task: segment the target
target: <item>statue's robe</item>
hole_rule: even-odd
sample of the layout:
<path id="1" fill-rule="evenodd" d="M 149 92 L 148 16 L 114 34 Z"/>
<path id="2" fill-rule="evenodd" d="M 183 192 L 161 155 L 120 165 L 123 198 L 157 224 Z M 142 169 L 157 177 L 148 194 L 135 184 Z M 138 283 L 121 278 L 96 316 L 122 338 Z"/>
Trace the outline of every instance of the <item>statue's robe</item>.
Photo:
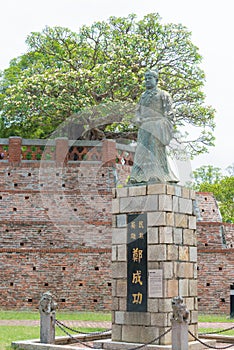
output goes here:
<path id="1" fill-rule="evenodd" d="M 140 125 L 137 140 L 137 146 L 130 178 L 129 183 L 173 182 L 179 182 L 169 165 L 166 152 L 166 147 L 170 142 L 173 137 L 173 127 L 171 122 L 173 117 L 172 102 L 169 94 L 164 91 L 156 89 L 151 89 L 142 94 L 136 113 L 136 122 Z"/>

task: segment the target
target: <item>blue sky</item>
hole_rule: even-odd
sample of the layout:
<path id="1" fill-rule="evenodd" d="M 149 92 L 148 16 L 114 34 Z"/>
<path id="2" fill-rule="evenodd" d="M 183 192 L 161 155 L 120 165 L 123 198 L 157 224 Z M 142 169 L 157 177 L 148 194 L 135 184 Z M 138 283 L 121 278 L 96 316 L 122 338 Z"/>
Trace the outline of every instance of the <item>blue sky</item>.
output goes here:
<path id="1" fill-rule="evenodd" d="M 182 23 L 192 32 L 192 41 L 198 47 L 203 59 L 202 67 L 206 75 L 206 82 L 204 90 L 206 94 L 206 103 L 212 105 L 216 110 L 216 146 L 210 149 L 208 154 L 197 157 L 192 163 L 193 168 L 210 164 L 224 169 L 234 162 L 234 114 L 233 110 L 234 94 L 234 51 L 233 38 L 234 26 L 232 5 L 233 0 L 148 0 L 119 0 L 115 2 L 104 0 L 9 0 L 1 3 L 0 38 L 1 53 L 0 58 L 0 71 L 7 67 L 10 60 L 26 52 L 25 40 L 28 34 L 33 31 L 40 31 L 46 26 L 63 26 L 75 31 L 83 24 L 89 24 L 98 20 L 104 20 L 111 16 L 126 16 L 131 13 L 137 14 L 139 18 L 149 13 L 158 12 L 162 18 L 163 22 Z"/>

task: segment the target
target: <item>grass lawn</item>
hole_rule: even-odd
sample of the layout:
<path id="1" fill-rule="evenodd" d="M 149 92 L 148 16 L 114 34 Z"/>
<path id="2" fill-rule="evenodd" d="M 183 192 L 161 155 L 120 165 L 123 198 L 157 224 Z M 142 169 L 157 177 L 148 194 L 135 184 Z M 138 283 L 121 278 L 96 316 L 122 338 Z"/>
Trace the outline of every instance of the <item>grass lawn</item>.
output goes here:
<path id="1" fill-rule="evenodd" d="M 1 330 L 0 335 L 1 333 L 0 342 L 0 349 L 3 350 L 12 350 L 11 345 L 12 341 L 26 340 L 35 339 L 39 339 L 40 337 L 40 328 L 37 326 L 28 327 L 22 326 L 1 326 Z M 96 329 L 80 328 L 79 331 L 84 332 L 90 332 L 99 331 L 100 329 L 101 328 Z M 57 327 L 56 328 L 56 336 L 66 336 L 66 334 L 61 330 Z M 71 335 L 74 335 L 74 333 L 70 332 Z"/>
<path id="2" fill-rule="evenodd" d="M 40 331 L 39 327 L 32 327 L 16 326 L 12 327 L 8 326 L 1 326 L 0 347 L 1 350 L 10 350 L 12 346 L 10 346 L 12 341 L 21 340 L 25 340 L 30 339 L 39 338 Z"/>
<path id="3" fill-rule="evenodd" d="M 91 321 L 110 321 L 111 319 L 111 315 L 110 313 L 88 312 L 56 312 L 56 318 L 59 320 L 70 320 Z M 0 310 L 0 320 L 39 320 L 40 316 L 38 311 L 8 311 Z"/>
<path id="4" fill-rule="evenodd" d="M 40 336 L 40 330 L 38 326 L 32 326 L 28 327 L 22 326 L 0 326 L 0 350 L 11 350 L 11 345 L 12 341 L 23 340 L 38 339 Z M 69 320 L 92 321 L 111 321 L 111 313 L 78 312 L 57 312 L 55 317 L 59 320 L 64 321 Z M 40 316 L 38 312 L 24 311 L 6 311 L 0 310 L 0 320 L 39 320 Z M 83 332 L 87 332 L 99 331 L 100 328 L 91 329 L 85 328 L 79 328 L 79 331 Z M 56 327 L 56 336 L 66 335 L 63 331 Z"/>
<path id="5" fill-rule="evenodd" d="M 217 333 L 222 330 L 224 329 L 222 328 L 223 329 L 219 328 L 199 328 L 199 334 L 203 334 L 203 333 L 205 334 L 212 333 L 216 332 L 214 333 L 220 334 L 226 336 L 224 335 L 229 335 L 234 336 L 234 329 L 220 333 Z M 225 327 L 225 329 L 228 328 L 230 327 Z"/>
<path id="6" fill-rule="evenodd" d="M 28 327 L 22 326 L 1 326 L 0 333 L 0 350 L 11 350 L 11 342 L 19 340 L 27 340 L 32 339 L 39 338 L 40 331 L 38 326 L 32 326 Z M 111 321 L 111 313 L 91 312 L 57 312 L 55 317 L 59 320 L 64 321 L 69 320 L 92 321 Z M 35 311 L 36 312 L 27 311 L 6 311 L 0 310 L 0 320 L 39 320 L 39 313 Z M 199 322 L 218 322 L 227 323 L 226 329 L 230 327 L 229 323 L 234 321 L 234 319 L 231 319 L 225 315 L 199 315 Z M 198 333 L 211 332 L 215 329 L 207 328 L 200 328 Z M 56 336 L 66 335 L 57 327 L 56 327 Z M 88 332 L 97 331 L 101 329 L 78 329 L 83 332 Z M 222 334 L 229 335 L 234 335 L 234 330 L 226 332 Z"/>
<path id="7" fill-rule="evenodd" d="M 198 319 L 199 322 L 210 322 L 227 323 L 234 323 L 234 318 L 230 318 L 229 316 L 225 315 L 211 315 L 199 314 Z"/>

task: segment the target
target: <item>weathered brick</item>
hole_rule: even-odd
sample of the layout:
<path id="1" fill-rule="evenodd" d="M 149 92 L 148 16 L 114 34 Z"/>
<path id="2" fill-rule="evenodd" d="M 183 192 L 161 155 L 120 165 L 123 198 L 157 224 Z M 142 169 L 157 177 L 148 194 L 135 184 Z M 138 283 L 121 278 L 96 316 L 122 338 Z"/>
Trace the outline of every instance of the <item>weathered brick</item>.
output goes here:
<path id="1" fill-rule="evenodd" d="M 174 245 L 168 245 L 167 248 L 167 260 L 171 261 L 171 260 L 173 261 L 177 261 L 178 259 L 178 246 Z"/>
<path id="2" fill-rule="evenodd" d="M 164 212 L 148 212 L 147 214 L 147 218 L 148 226 L 166 226 L 166 213 Z"/>
<path id="3" fill-rule="evenodd" d="M 120 209 L 120 207 L 119 198 L 116 198 L 112 199 L 112 213 L 114 214 L 118 214 Z"/>
<path id="4" fill-rule="evenodd" d="M 149 184 L 147 190 L 147 194 L 165 194 L 166 192 L 166 184 Z"/>
<path id="5" fill-rule="evenodd" d="M 173 266 L 173 262 L 169 261 L 163 261 L 162 263 L 161 261 L 161 266 L 163 269 L 163 278 L 166 279 L 172 279 L 174 275 Z"/>
<path id="6" fill-rule="evenodd" d="M 121 188 L 116 188 L 116 194 L 118 198 L 125 197 L 129 196 L 128 195 L 128 189 L 127 187 L 123 187 Z"/>
<path id="7" fill-rule="evenodd" d="M 127 243 L 127 229 L 125 228 L 113 228 L 112 231 L 113 232 L 112 237 L 112 244 L 116 245 L 117 244 L 122 244 Z"/>
<path id="8" fill-rule="evenodd" d="M 172 227 L 165 226 L 163 227 L 159 227 L 159 242 L 162 243 L 171 243 L 173 242 Z"/>
<path id="9" fill-rule="evenodd" d="M 161 194 L 160 196 L 159 194 L 159 210 L 162 211 L 172 211 L 172 196 L 170 195 L 165 195 Z"/>
<path id="10" fill-rule="evenodd" d="M 178 283 L 179 283 L 178 280 L 171 279 L 166 281 L 167 285 L 167 297 L 172 298 L 177 296 L 181 294 L 179 294 Z"/>
<path id="11" fill-rule="evenodd" d="M 183 297 L 188 297 L 190 295 L 189 292 L 189 280 L 187 279 L 180 279 L 179 282 L 179 295 Z"/>
<path id="12" fill-rule="evenodd" d="M 142 196 L 146 195 L 146 186 L 132 186 L 130 187 L 129 188 L 129 194 L 128 192 L 129 197 L 136 196 Z"/>
<path id="13" fill-rule="evenodd" d="M 182 213 L 188 214 L 192 214 L 193 209 L 192 205 L 192 201 L 191 199 L 179 198 L 179 212 Z"/>
<path id="14" fill-rule="evenodd" d="M 148 260 L 151 261 L 165 261 L 166 259 L 166 246 L 164 245 L 149 245 L 148 248 Z"/>
<path id="15" fill-rule="evenodd" d="M 128 226 L 127 225 L 127 218 L 126 214 L 118 214 L 120 215 L 116 215 L 116 226 L 119 228 Z"/>
<path id="16" fill-rule="evenodd" d="M 188 215 L 184 214 L 175 214 L 175 226 L 178 227 L 184 228 L 188 228 Z"/>
<path id="17" fill-rule="evenodd" d="M 179 249 L 179 260 L 183 261 L 187 261 L 190 260 L 189 249 L 187 246 L 180 246 Z"/>
<path id="18" fill-rule="evenodd" d="M 156 227 L 149 227 L 147 231 L 149 232 L 147 232 L 148 234 L 148 244 L 155 244 L 159 243 L 158 234 L 158 228 Z"/>
<path id="19" fill-rule="evenodd" d="M 120 244 L 122 245 L 118 245 L 117 248 L 117 253 L 118 261 L 127 261 L 127 248 L 126 244 Z"/>
<path id="20" fill-rule="evenodd" d="M 116 296 L 119 297 L 125 297 L 127 293 L 127 282 L 126 278 L 125 280 L 119 279 L 121 280 L 116 280 Z"/>
<path id="21" fill-rule="evenodd" d="M 183 240 L 183 236 L 182 232 L 183 234 L 182 228 L 173 228 L 174 242 L 176 244 L 182 244 Z"/>

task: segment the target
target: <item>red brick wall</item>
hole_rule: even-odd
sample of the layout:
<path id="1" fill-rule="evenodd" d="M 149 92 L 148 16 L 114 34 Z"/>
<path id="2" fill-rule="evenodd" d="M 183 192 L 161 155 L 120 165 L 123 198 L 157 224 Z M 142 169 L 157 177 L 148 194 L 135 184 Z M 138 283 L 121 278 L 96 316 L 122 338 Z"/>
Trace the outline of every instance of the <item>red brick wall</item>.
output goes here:
<path id="1" fill-rule="evenodd" d="M 92 247 L 106 247 L 110 248 L 111 234 L 111 225 L 112 221 L 110 207 L 111 207 L 112 189 L 114 182 L 112 169 L 107 167 L 101 168 L 97 166 L 78 167 L 69 165 L 65 168 L 58 169 L 55 175 L 48 169 L 39 177 L 39 168 L 14 168 L 0 169 L 1 188 L 0 203 L 1 224 L 0 229 L 0 244 L 15 248 L 20 246 L 29 247 L 39 247 L 44 248 L 49 246 L 70 248 L 79 246 Z"/>
<path id="2" fill-rule="evenodd" d="M 212 193 L 206 192 L 197 192 L 196 195 L 196 199 L 199 209 L 201 217 L 203 221 L 214 222 L 220 222 L 222 221 L 218 206 L 216 201 Z"/>
<path id="3" fill-rule="evenodd" d="M 110 278 L 112 217 L 111 210 L 112 187 L 117 183 L 124 185 L 130 170 L 129 165 L 114 164 L 114 146 L 105 144 L 105 156 L 102 162 L 72 162 L 66 163 L 66 152 L 56 152 L 55 162 L 42 164 L 38 161 L 21 161 L 20 151 L 21 139 L 17 138 L 9 143 L 9 158 L 0 162 L 0 271 L 1 285 L 0 302 L 1 308 L 36 308 L 41 294 L 48 289 L 55 294 L 61 308 L 76 310 L 111 310 L 111 282 Z M 222 312 L 229 313 L 229 294 L 230 284 L 234 283 L 234 272 L 233 249 L 234 225 L 221 223 L 217 205 L 211 193 L 197 193 L 197 199 L 203 221 L 197 223 L 198 251 L 198 279 L 199 311 L 204 312 Z M 65 139 L 58 144 L 63 148 Z"/>
<path id="4" fill-rule="evenodd" d="M 234 224 L 222 223 L 218 213 L 219 213 L 216 201 L 211 193 L 197 193 L 197 198 L 201 215 L 203 220 L 198 222 L 197 223 L 198 262 L 198 303 L 199 311 L 205 313 L 211 313 L 215 314 L 219 313 L 230 314 L 230 285 L 234 283 L 234 251 L 233 247 L 234 235 Z"/>
<path id="5" fill-rule="evenodd" d="M 230 313 L 230 285 L 234 283 L 234 249 L 198 249 L 198 308 L 200 312 L 217 314 L 222 313 L 226 314 L 228 316 Z"/>
<path id="6" fill-rule="evenodd" d="M 2 308 L 20 308 L 37 307 L 42 292 L 49 290 L 55 294 L 61 308 L 77 310 L 110 310 L 111 296 L 110 264 L 111 260 L 111 230 L 112 224 L 111 209 L 112 187 L 114 187 L 114 180 L 112 168 L 89 165 L 82 167 L 73 164 L 62 168 L 57 168 L 55 173 L 48 168 L 40 174 L 39 167 L 21 167 L 2 166 L 0 170 L 0 215 L 1 219 L 0 230 L 0 275 L 1 283 L 0 304 Z"/>
<path id="7" fill-rule="evenodd" d="M 14 309 L 37 308 L 42 293 L 49 290 L 55 294 L 59 309 L 78 310 L 110 310 L 111 296 L 111 278 L 109 273 L 111 256 L 110 249 L 91 249 L 87 250 L 75 249 L 41 249 L 34 249 L 1 249 L 0 260 L 0 273 L 1 285 L 0 302 L 1 308 L 8 309 Z"/>
<path id="8" fill-rule="evenodd" d="M 206 247 L 206 250 L 213 248 L 220 248 L 218 249 L 226 248 L 226 241 L 224 227 L 223 223 L 219 222 L 198 222 L 197 225 L 197 239 L 198 247 L 202 248 Z"/>
<path id="9" fill-rule="evenodd" d="M 234 248 L 234 224 L 223 223 L 225 224 L 223 224 L 225 235 L 227 248 Z"/>

